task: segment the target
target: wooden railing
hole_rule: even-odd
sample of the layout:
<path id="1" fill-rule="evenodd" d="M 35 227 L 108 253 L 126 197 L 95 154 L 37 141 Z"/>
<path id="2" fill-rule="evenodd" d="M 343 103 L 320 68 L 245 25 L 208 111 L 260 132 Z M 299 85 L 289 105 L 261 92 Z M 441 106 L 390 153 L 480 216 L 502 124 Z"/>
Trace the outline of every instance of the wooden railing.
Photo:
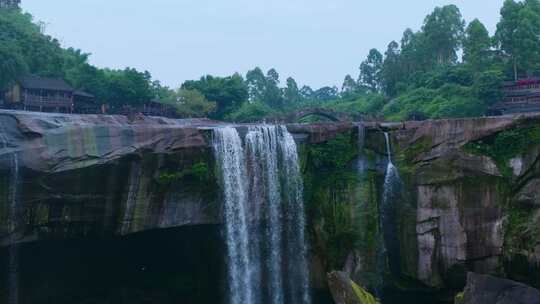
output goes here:
<path id="1" fill-rule="evenodd" d="M 59 107 L 60 108 L 71 108 L 73 104 L 71 98 L 61 97 L 47 97 L 31 95 L 26 95 L 24 98 L 24 104 L 25 106 L 53 108 Z"/>

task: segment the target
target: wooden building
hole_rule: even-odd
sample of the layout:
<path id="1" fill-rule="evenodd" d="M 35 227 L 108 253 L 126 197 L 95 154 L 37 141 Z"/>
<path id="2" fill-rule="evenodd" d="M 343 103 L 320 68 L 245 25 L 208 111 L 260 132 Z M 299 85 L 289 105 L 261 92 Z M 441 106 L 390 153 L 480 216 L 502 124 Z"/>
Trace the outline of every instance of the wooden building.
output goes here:
<path id="1" fill-rule="evenodd" d="M 146 116 L 156 116 L 172 118 L 179 118 L 176 112 L 172 106 L 161 103 L 156 100 L 152 100 L 140 105 L 135 106 L 127 105 L 122 106 L 117 113 L 124 115 L 129 115 L 138 114 Z"/>
<path id="2" fill-rule="evenodd" d="M 490 114 L 499 115 L 518 113 L 535 112 L 540 112 L 540 78 L 530 78 L 528 79 L 523 79 L 516 82 L 505 82 L 503 86 L 503 91 L 504 97 L 503 101 L 490 108 Z"/>
<path id="3" fill-rule="evenodd" d="M 94 97 L 87 93 L 75 90 L 63 80 L 30 75 L 22 77 L 10 88 L 4 94 L 4 107 L 12 109 L 46 112 L 54 112 L 71 113 L 77 110 L 84 109 L 82 113 L 99 112 L 99 106 L 94 105 Z M 87 105 L 76 107 L 76 103 Z"/>

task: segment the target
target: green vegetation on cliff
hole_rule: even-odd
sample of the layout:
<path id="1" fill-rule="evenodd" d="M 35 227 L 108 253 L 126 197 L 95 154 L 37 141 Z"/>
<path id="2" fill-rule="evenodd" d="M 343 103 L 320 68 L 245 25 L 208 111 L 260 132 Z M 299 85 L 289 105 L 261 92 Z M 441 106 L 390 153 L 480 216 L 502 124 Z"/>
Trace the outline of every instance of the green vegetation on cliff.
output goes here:
<path id="1" fill-rule="evenodd" d="M 530 147 L 540 143 L 540 124 L 528 127 L 520 128 L 510 130 L 506 130 L 488 138 L 467 144 L 465 149 L 470 152 L 491 157 L 497 164 L 502 173 L 506 176 L 511 176 L 511 170 L 509 166 L 509 161 L 513 158 L 522 154 Z"/>
<path id="2" fill-rule="evenodd" d="M 355 294 L 358 298 L 360 302 L 360 303 L 365 304 L 379 304 L 379 303 L 375 297 L 367 291 L 361 287 L 356 284 L 355 282 L 351 281 L 351 285 L 353 290 Z"/>
<path id="3" fill-rule="evenodd" d="M 355 246 L 358 235 L 358 222 L 355 217 L 357 204 L 355 192 L 358 179 L 357 172 L 350 166 L 358 154 L 352 133 L 339 134 L 336 138 L 324 143 L 307 147 L 303 152 L 304 165 L 305 200 L 308 207 L 308 212 L 313 220 L 312 226 L 317 239 L 314 243 L 317 251 L 324 255 L 327 270 L 336 269 L 341 269 L 348 253 Z"/>

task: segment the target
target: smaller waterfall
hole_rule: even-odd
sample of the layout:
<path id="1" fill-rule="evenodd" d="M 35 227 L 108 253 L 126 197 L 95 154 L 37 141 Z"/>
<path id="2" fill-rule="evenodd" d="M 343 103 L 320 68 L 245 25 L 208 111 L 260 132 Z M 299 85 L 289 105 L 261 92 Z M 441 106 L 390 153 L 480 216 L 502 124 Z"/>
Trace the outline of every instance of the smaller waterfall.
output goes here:
<path id="1" fill-rule="evenodd" d="M 133 221 L 139 188 L 140 182 L 141 166 L 138 161 L 134 161 L 131 165 L 130 171 L 130 175 L 128 181 L 128 190 L 122 225 L 121 230 L 121 234 L 124 235 L 130 232 L 131 226 Z"/>
<path id="2" fill-rule="evenodd" d="M 385 177 L 385 178 L 381 210 L 381 223 L 384 240 L 384 245 L 390 269 L 393 274 L 400 274 L 399 255 L 399 243 L 397 234 L 396 211 L 396 204 L 401 200 L 401 190 L 402 182 L 398 170 L 393 163 L 392 158 L 391 143 L 389 134 L 386 132 L 384 133 L 386 144 L 388 162 Z"/>
<path id="3" fill-rule="evenodd" d="M 16 235 L 18 228 L 18 200 L 19 166 L 18 154 L 14 152 L 12 156 L 11 174 L 9 190 L 10 204 L 10 214 L 9 216 L 11 220 L 10 231 L 11 234 L 10 239 L 11 244 L 9 248 L 8 259 L 9 267 L 8 271 L 9 275 L 9 297 L 8 304 L 19 304 L 19 249 L 16 243 Z"/>
<path id="4" fill-rule="evenodd" d="M 385 176 L 385 188 L 384 186 L 385 192 L 383 196 L 384 198 L 392 194 L 392 190 L 395 190 L 396 182 L 400 182 L 400 178 L 399 173 L 392 160 L 391 144 L 389 135 L 386 131 L 384 134 L 386 143 L 386 149 L 387 153 L 388 163 Z"/>
<path id="5" fill-rule="evenodd" d="M 228 276 L 230 296 L 230 304 L 255 304 L 252 283 L 253 275 L 251 271 L 258 266 L 252 264 L 249 252 L 249 245 L 250 241 L 248 231 L 246 177 L 246 170 L 242 142 L 235 128 L 226 127 L 214 130 L 213 137 L 213 144 L 215 157 L 221 173 L 221 180 L 224 193 L 225 206 L 224 210 L 225 216 L 226 236 L 228 267 Z"/>
<path id="6" fill-rule="evenodd" d="M 358 131 L 358 142 L 357 140 L 358 149 L 359 157 L 358 155 L 357 169 L 360 178 L 362 178 L 366 169 L 366 159 L 364 153 L 365 143 L 366 131 L 365 126 L 361 123 L 359 123 L 357 127 Z"/>
<path id="7" fill-rule="evenodd" d="M 8 296 L 7 303 L 12 304 L 19 304 L 19 250 L 16 237 L 19 226 L 19 214 L 18 210 L 19 206 L 18 202 L 19 172 L 19 157 L 16 151 L 9 154 L 10 158 L 10 174 L 8 192 L 9 209 L 8 218 L 10 238 L 10 246 L 8 250 Z M 0 123 L 0 141 L 3 149 L 9 149 L 9 143 L 3 123 Z"/>

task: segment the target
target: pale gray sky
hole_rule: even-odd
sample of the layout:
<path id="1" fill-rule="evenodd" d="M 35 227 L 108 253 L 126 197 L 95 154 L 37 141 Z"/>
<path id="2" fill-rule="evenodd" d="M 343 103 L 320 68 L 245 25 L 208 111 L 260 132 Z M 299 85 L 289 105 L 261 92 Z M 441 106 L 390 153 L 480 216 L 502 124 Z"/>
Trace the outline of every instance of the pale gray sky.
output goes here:
<path id="1" fill-rule="evenodd" d="M 371 48 L 375 47 L 383 51 L 391 40 L 399 40 L 404 30 L 408 27 L 418 30 L 424 18 L 434 7 L 452 3 L 458 5 L 467 21 L 478 18 L 493 32 L 496 26 L 503 0 L 373 0 L 146 0 L 22 0 L 22 8 L 47 24 L 46 31 L 60 40 L 64 46 L 72 46 L 93 54 L 90 62 L 100 67 L 123 68 L 128 66 L 150 71 L 155 78 L 172 87 L 177 87 L 185 80 L 196 79 L 205 74 L 223 76 L 238 72 L 244 74 L 253 67 L 259 66 L 265 70 L 274 67 L 280 74 L 283 83 L 287 76 L 292 76 L 301 84 L 307 84 L 315 88 L 327 85 L 340 86 L 345 75 L 350 74 L 357 78 L 359 65 Z"/>

